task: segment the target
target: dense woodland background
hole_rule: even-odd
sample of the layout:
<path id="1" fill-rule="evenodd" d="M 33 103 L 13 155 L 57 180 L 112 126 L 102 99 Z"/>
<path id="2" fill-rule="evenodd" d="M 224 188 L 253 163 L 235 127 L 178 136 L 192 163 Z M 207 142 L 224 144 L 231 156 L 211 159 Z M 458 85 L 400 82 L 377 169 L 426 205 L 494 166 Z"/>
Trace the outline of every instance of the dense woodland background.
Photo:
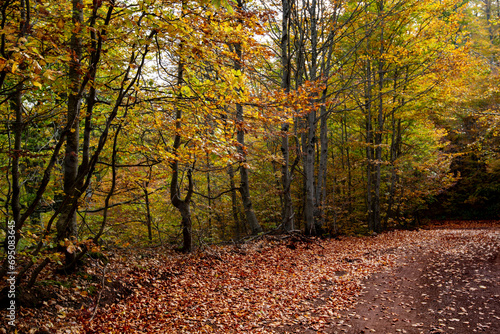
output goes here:
<path id="1" fill-rule="evenodd" d="M 414 226 L 425 218 L 498 218 L 500 211 L 499 84 L 500 0 L 385 0 L 363 1 L 335 0 L 230 1 L 86 0 L 3 0 L 0 5 L 0 180 L 1 240 L 5 239 L 8 220 L 16 222 L 20 279 L 29 271 L 34 278 L 50 262 L 59 262 L 63 269 L 71 269 L 88 252 L 98 247 L 171 244 L 186 252 L 205 244 L 234 241 L 263 232 L 301 230 L 310 235 L 364 234 Z"/>

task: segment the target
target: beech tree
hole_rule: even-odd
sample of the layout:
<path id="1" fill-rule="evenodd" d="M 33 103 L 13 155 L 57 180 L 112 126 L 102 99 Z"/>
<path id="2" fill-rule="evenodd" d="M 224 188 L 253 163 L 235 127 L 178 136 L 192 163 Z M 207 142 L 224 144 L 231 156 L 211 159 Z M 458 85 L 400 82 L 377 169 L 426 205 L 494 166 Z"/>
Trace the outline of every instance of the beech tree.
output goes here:
<path id="1" fill-rule="evenodd" d="M 48 261 L 60 261 L 57 248 L 66 259 L 62 269 L 73 269 L 79 258 L 102 241 L 133 241 L 139 234 L 146 244 L 182 241 L 181 251 L 189 252 L 205 242 L 220 241 L 279 228 L 288 231 L 299 229 L 310 235 L 339 232 L 342 228 L 359 232 L 380 231 L 410 220 L 429 198 L 451 182 L 446 173 L 451 161 L 442 153 L 446 124 L 441 116 L 450 104 L 465 111 L 445 83 L 462 86 L 468 61 L 475 58 L 474 75 L 485 76 L 496 71 L 498 1 L 476 1 L 467 5 L 457 0 L 434 1 L 375 0 L 366 2 L 314 0 L 270 2 L 144 1 L 53 1 L 9 0 L 0 4 L 0 118 L 1 209 L 6 219 L 16 221 L 17 242 L 22 239 L 23 272 L 40 271 Z M 488 96 L 488 108 L 473 108 L 493 114 L 496 76 L 490 75 L 492 84 L 461 91 L 460 96 Z M 496 137 L 496 117 L 476 124 L 487 123 L 489 136 Z M 476 23 L 470 33 L 464 28 L 467 21 Z M 481 55 L 472 59 L 470 49 Z"/>
<path id="2" fill-rule="evenodd" d="M 38 254 L 49 236 L 53 222 L 57 219 L 57 241 L 62 246 L 66 255 L 66 268 L 72 268 L 85 251 L 86 246 L 79 247 L 76 238 L 75 214 L 79 199 L 89 186 L 101 152 L 106 144 L 111 126 L 122 108 L 122 104 L 138 80 L 148 51 L 147 44 L 153 34 L 141 32 L 136 35 L 145 39 L 132 41 L 128 49 L 121 49 L 120 57 L 113 60 L 117 74 L 108 79 L 101 80 L 97 75 L 98 69 L 108 71 L 111 52 L 105 53 L 105 43 L 109 34 L 118 39 L 130 33 L 129 29 L 110 29 L 110 22 L 117 23 L 123 19 L 120 15 L 114 15 L 116 10 L 127 10 L 113 2 L 93 4 L 88 12 L 88 20 L 83 19 L 83 4 L 77 0 L 71 3 L 71 10 L 66 10 L 67 4 L 40 4 L 37 12 L 31 12 L 30 2 L 21 1 L 25 11 L 19 19 L 25 26 L 35 14 L 38 18 L 30 25 L 25 38 L 21 40 L 8 38 L 6 33 L 16 32 L 15 23 L 19 17 L 3 16 L 4 29 L 2 35 L 4 48 L 18 50 L 19 56 L 14 53 L 4 53 L 6 62 L 11 66 L 2 68 L 3 85 L 18 76 L 31 86 L 23 88 L 23 94 L 17 96 L 19 110 L 29 111 L 30 117 L 25 121 L 18 118 L 18 141 L 12 152 L 21 152 L 22 132 L 29 133 L 36 130 L 41 121 L 53 124 L 54 134 L 45 131 L 39 139 L 47 141 L 44 147 L 52 146 L 48 160 L 40 161 L 40 165 L 44 165 L 43 176 L 36 185 L 31 185 L 34 196 L 24 198 L 24 213 L 19 213 L 18 207 L 20 192 L 14 185 L 20 183 L 14 172 L 12 199 L 18 236 L 28 219 L 37 209 L 42 201 L 52 201 L 47 191 L 48 187 L 57 187 L 58 180 L 54 178 L 54 168 L 57 164 L 62 146 L 66 143 L 64 170 L 64 197 L 46 224 L 34 253 Z M 24 162 L 29 165 L 33 159 L 33 148 L 28 146 L 29 137 L 25 137 Z M 92 113 L 100 99 L 107 99 L 108 108 L 101 109 L 102 113 L 98 115 Z M 85 116 L 83 150 L 79 138 L 79 120 Z M 59 109 L 65 103 L 68 111 L 63 113 L 64 119 L 60 118 Z M 23 271 L 27 271 L 34 263 L 29 259 Z M 56 24 L 52 23 L 56 13 L 62 13 Z M 64 44 L 64 36 L 71 36 L 69 45 Z M 99 131 L 95 131 L 94 121 L 102 125 Z M 78 164 L 78 153 L 82 151 L 82 162 Z M 4 14 L 11 13 L 8 7 L 4 7 Z M 96 144 L 91 152 L 91 140 Z M 87 50 L 83 50 L 83 43 L 87 43 Z M 82 115 L 81 110 L 86 108 L 86 114 Z M 14 158 L 14 168 L 19 165 Z M 27 45 L 19 48 L 19 42 Z M 5 5 L 18 6 L 13 2 Z M 42 103 L 51 99 L 56 102 Z M 48 47 L 45 41 L 51 41 Z M 79 248 L 82 252 L 76 256 Z M 23 51 L 30 49 L 30 54 Z M 118 89 L 107 88 L 114 86 Z"/>
<path id="3" fill-rule="evenodd" d="M 418 125 L 419 119 L 414 112 L 423 110 L 415 103 L 441 83 L 444 77 L 434 75 L 441 72 L 443 63 L 454 57 L 458 49 L 452 51 L 450 47 L 458 32 L 459 11 L 455 12 L 456 16 L 443 15 L 452 3 L 438 4 L 431 2 L 376 1 L 370 7 L 366 7 L 366 14 L 375 18 L 370 26 L 363 27 L 365 41 L 356 51 L 359 66 L 354 68 L 362 85 L 351 93 L 352 100 L 363 114 L 365 157 L 366 161 L 365 192 L 366 214 L 369 231 L 380 231 L 387 226 L 387 221 L 400 215 L 401 202 L 405 188 L 410 189 L 407 185 L 399 184 L 404 176 L 401 169 L 404 152 L 402 148 L 405 138 L 404 132 L 411 131 L 409 127 Z M 400 198 L 396 200 L 396 191 L 399 187 L 401 193 Z M 388 184 L 388 189 L 384 188 L 384 184 Z M 386 172 L 386 166 L 391 166 Z"/>

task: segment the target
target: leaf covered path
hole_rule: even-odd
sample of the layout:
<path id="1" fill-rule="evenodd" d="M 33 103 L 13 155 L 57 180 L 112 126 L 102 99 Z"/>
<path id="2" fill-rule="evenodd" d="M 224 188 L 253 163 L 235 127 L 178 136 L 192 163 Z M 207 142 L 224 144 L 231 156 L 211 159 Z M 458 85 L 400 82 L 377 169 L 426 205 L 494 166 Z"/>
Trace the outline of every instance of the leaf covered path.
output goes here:
<path id="1" fill-rule="evenodd" d="M 133 288 L 131 296 L 118 303 L 100 307 L 95 318 L 90 323 L 88 315 L 83 317 L 85 331 L 99 333 L 154 333 L 253 332 L 257 333 L 290 332 L 344 332 L 357 333 L 374 331 L 387 333 L 386 327 L 398 332 L 418 333 L 430 330 L 446 332 L 454 328 L 471 328 L 485 330 L 498 325 L 497 313 L 488 314 L 491 303 L 498 303 L 498 276 L 490 277 L 483 269 L 487 263 L 498 265 L 499 234 L 497 230 L 428 230 L 424 231 L 397 231 L 370 238 L 348 238 L 311 243 L 287 244 L 262 241 L 246 249 L 214 248 L 207 252 L 183 257 L 152 258 L 140 268 L 134 267 L 126 274 L 127 285 Z M 476 290 L 492 295 L 493 301 L 476 298 L 483 308 L 458 308 L 457 299 L 467 300 Z M 422 298 L 428 302 L 408 302 L 400 293 L 411 298 Z M 381 272 L 370 281 L 363 280 L 375 272 Z M 370 284 L 364 295 L 359 296 L 365 284 Z M 455 275 L 463 275 L 464 279 L 454 281 Z M 466 321 L 473 315 L 477 321 Z M 420 260 L 424 258 L 428 260 L 423 266 Z M 112 279 L 124 279 L 123 274 Z M 385 281 L 390 288 L 383 287 Z"/>
<path id="2" fill-rule="evenodd" d="M 336 315 L 337 310 L 350 304 L 358 291 L 360 279 L 383 266 L 390 264 L 392 256 L 384 251 L 389 244 L 398 247 L 404 237 L 410 242 L 411 237 L 402 233 L 391 233 L 378 238 L 347 238 L 341 241 L 331 241 L 293 245 L 263 241 L 245 249 L 214 249 L 197 255 L 161 260 L 155 257 L 142 266 L 146 269 L 133 269 L 127 275 L 127 284 L 134 287 L 134 293 L 123 302 L 101 308 L 97 317 L 85 329 L 90 332 L 232 332 L 271 332 L 283 325 L 306 324 L 319 329 Z M 317 303 L 327 290 L 332 290 L 331 295 L 322 303 Z"/>
<path id="3" fill-rule="evenodd" d="M 363 282 L 365 287 L 354 308 L 345 313 L 346 318 L 336 322 L 330 331 L 325 331 L 332 333 L 424 333 L 428 334 L 439 333 L 467 334 L 476 333 L 498 333 L 500 329 L 500 274 L 499 233 L 491 231 L 463 230 L 436 231 L 434 242 L 423 247 L 412 247 L 398 257 L 398 266 L 373 275 Z"/>
<path id="4" fill-rule="evenodd" d="M 43 278 L 48 282 L 59 281 L 60 285 L 40 285 L 36 296 L 43 296 L 37 308 L 20 307 L 16 326 L 19 333 L 368 333 L 495 333 L 499 326 L 500 262 L 500 230 L 494 222 L 488 229 L 444 229 L 390 232 L 373 237 L 343 237 L 339 240 L 314 240 L 307 242 L 290 238 L 284 240 L 274 237 L 265 237 L 259 241 L 240 246 L 213 247 L 191 255 L 181 255 L 165 249 L 141 250 L 123 249 L 109 255 L 110 261 L 102 278 L 103 266 L 95 260 L 89 262 L 84 272 L 74 274 L 65 282 L 52 274 Z M 48 288 L 45 294 L 38 293 Z"/>

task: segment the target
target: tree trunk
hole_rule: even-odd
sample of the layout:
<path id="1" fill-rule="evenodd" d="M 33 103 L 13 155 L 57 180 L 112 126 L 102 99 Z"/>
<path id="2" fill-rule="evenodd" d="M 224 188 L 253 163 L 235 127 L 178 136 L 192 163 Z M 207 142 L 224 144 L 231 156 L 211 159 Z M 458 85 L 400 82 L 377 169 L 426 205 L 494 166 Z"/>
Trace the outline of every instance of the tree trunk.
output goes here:
<path id="1" fill-rule="evenodd" d="M 320 145 L 318 173 L 316 194 L 317 200 L 316 199 L 317 211 L 317 220 L 318 228 L 321 229 L 325 225 L 326 221 L 326 214 L 325 210 L 326 200 L 327 173 L 328 153 L 328 139 L 327 114 L 326 106 L 322 105 L 320 109 L 321 110 L 320 131 Z M 324 91 L 324 96 L 326 93 Z"/>
<path id="2" fill-rule="evenodd" d="M 15 244 L 16 246 L 19 239 L 21 224 L 21 209 L 20 198 L 21 190 L 19 164 L 19 159 L 21 155 L 21 148 L 23 128 L 23 101 L 22 103 L 24 85 L 21 80 L 17 85 L 14 92 L 10 97 L 10 106 L 13 110 L 15 115 L 14 132 L 14 149 L 12 153 L 12 164 L 11 168 L 12 176 L 12 190 L 11 205 L 13 217 L 15 234 Z M 20 15 L 21 21 L 19 29 L 20 31 L 20 37 L 24 37 L 26 34 L 30 24 L 29 19 L 30 15 L 29 10 L 29 1 L 27 0 L 20 3 Z M 7 239 L 6 237 L 5 249 L 7 252 Z M 2 52 L 4 48 L 4 43 L 2 43 Z M 8 199 L 5 204 L 8 205 Z"/>
<path id="3" fill-rule="evenodd" d="M 239 190 L 241 195 L 247 223 L 251 230 L 252 234 L 257 234 L 262 232 L 262 228 L 259 223 L 253 209 L 253 205 L 251 200 L 249 188 L 249 183 L 248 170 L 245 166 L 246 160 L 244 133 L 243 128 L 237 131 L 238 152 L 241 157 L 239 171 L 240 169 L 240 186 Z M 242 106 L 238 104 L 237 107 L 237 122 L 241 124 L 243 117 L 243 110 Z"/>
<path id="4" fill-rule="evenodd" d="M 372 231 L 374 230 L 373 204 L 372 183 L 373 183 L 372 178 L 373 169 L 372 164 L 373 164 L 372 151 L 371 147 L 366 147 L 367 161 L 368 159 L 367 165 L 367 169 L 366 173 L 367 177 L 366 184 L 366 203 L 367 217 L 368 229 Z M 367 132 L 371 134 L 371 122 L 367 120 Z M 367 145 L 372 145 L 371 138 L 367 138 Z"/>
<path id="5" fill-rule="evenodd" d="M 315 140 L 314 131 L 315 115 L 312 111 L 307 118 L 308 129 L 307 133 L 303 137 L 304 155 L 305 155 L 304 159 L 305 191 L 305 208 L 304 206 L 306 225 L 306 234 L 311 235 L 316 235 L 315 212 L 314 213 L 315 207 L 314 170 L 314 144 Z"/>
<path id="6" fill-rule="evenodd" d="M 175 161 L 172 166 L 173 172 L 171 183 L 171 202 L 178 210 L 181 215 L 181 222 L 183 238 L 183 246 L 181 250 L 182 252 L 187 253 L 192 252 L 193 248 L 192 241 L 192 225 L 190 208 L 190 204 L 191 198 L 193 191 L 193 185 L 191 171 L 188 171 L 188 179 L 189 185 L 187 195 L 183 201 L 180 197 L 180 190 L 178 186 L 178 161 Z"/>
<path id="7" fill-rule="evenodd" d="M 22 103 L 22 90 L 23 84 L 19 83 L 15 93 L 13 95 L 11 101 L 11 108 L 13 109 L 16 116 L 14 126 L 14 148 L 12 152 L 12 190 L 11 205 L 13 216 L 14 223 L 19 223 L 21 217 L 20 192 L 21 188 L 20 184 L 19 161 L 21 154 L 21 145 L 23 128 Z"/>
<path id="8" fill-rule="evenodd" d="M 325 84 L 325 88 L 322 93 L 321 99 L 320 116 L 320 145 L 318 173 L 316 196 L 317 214 L 318 216 L 316 222 L 318 231 L 322 229 L 326 222 L 326 214 L 325 210 L 327 193 L 327 175 L 328 153 L 328 111 L 326 107 L 326 101 L 328 89 L 328 78 L 330 75 L 330 68 L 333 51 L 333 43 L 330 43 L 326 57 L 323 57 L 322 62 L 321 69 Z"/>
<path id="9" fill-rule="evenodd" d="M 376 171 L 374 195 L 373 230 L 376 232 L 381 232 L 381 179 L 382 157 L 382 144 L 384 129 L 385 128 L 384 123 L 385 122 L 384 111 L 383 91 L 384 83 L 384 62 L 379 59 L 378 66 L 378 108 L 377 123 L 378 127 L 375 136 L 375 169 Z M 380 56 L 383 56 L 384 50 L 383 42 L 381 42 L 380 52 Z M 380 40 L 383 41 L 384 37 L 384 31 L 382 26 Z M 379 10 L 383 10 L 382 4 Z"/>
<path id="10" fill-rule="evenodd" d="M 181 222 L 183 238 L 183 246 L 181 251 L 187 253 L 192 252 L 193 248 L 192 241 L 192 223 L 191 218 L 190 205 L 191 197 L 193 193 L 193 184 L 191 170 L 188 170 L 188 191 L 184 200 L 181 199 L 180 195 L 180 191 L 178 183 L 179 173 L 179 164 L 177 160 L 172 164 L 173 171 L 170 188 L 171 196 L 171 202 L 178 210 L 181 215 Z"/>
<path id="11" fill-rule="evenodd" d="M 211 167 L 210 158 L 208 154 L 208 152 L 206 156 L 207 166 L 206 178 L 207 184 L 208 208 L 208 237 L 211 238 L 212 234 L 212 215 L 213 211 L 212 206 L 213 204 L 211 184 L 211 177 L 210 173 Z M 224 237 L 224 229 L 222 229 L 223 235 L 223 239 Z"/>
<path id="12" fill-rule="evenodd" d="M 338 218 L 337 209 L 337 193 L 336 195 L 337 189 L 337 179 L 335 174 L 334 173 L 334 178 L 332 184 L 332 202 L 333 212 L 332 225 L 333 229 L 331 229 L 335 235 L 338 233 L 338 227 L 337 222 Z M 332 153 L 332 165 L 336 164 L 335 163 L 335 156 L 333 152 Z"/>
<path id="13" fill-rule="evenodd" d="M 146 211 L 147 216 L 146 217 L 146 221 L 148 232 L 148 238 L 151 242 L 152 240 L 152 220 L 150 208 L 149 192 L 147 188 L 147 184 L 146 184 L 143 190 L 144 190 L 145 199 Z"/>
<path id="14" fill-rule="evenodd" d="M 400 154 L 402 137 L 401 130 L 401 118 L 396 119 L 395 112 L 395 107 L 392 108 L 391 115 L 391 120 L 392 132 L 390 150 L 391 181 L 389 193 L 387 213 L 382 228 L 387 230 L 389 219 L 394 218 L 395 214 L 393 207 L 396 200 L 396 188 L 399 181 L 399 178 L 397 174 L 397 169 L 395 163 Z M 396 69 L 394 76 L 394 83 L 393 87 L 396 92 L 398 85 L 397 83 L 398 79 L 398 72 Z M 406 69 L 406 76 L 402 91 L 405 92 L 408 78 L 408 69 Z M 404 105 L 405 101 L 404 97 L 399 99 L 400 105 Z M 393 105 L 396 106 L 398 98 L 395 96 L 393 99 Z"/>
<path id="15" fill-rule="evenodd" d="M 183 234 L 183 246 L 182 251 L 186 253 L 192 252 L 193 248 L 192 243 L 192 225 L 190 207 L 190 203 L 185 201 L 181 201 L 177 207 L 181 214 L 182 219 L 181 223 L 183 228 L 182 232 Z"/>
<path id="16" fill-rule="evenodd" d="M 247 223 L 251 230 L 252 234 L 257 234 L 263 231 L 259 223 L 254 211 L 249 189 L 249 182 L 248 169 L 246 166 L 246 157 L 245 134 L 244 127 L 243 106 L 237 102 L 236 107 L 237 137 L 238 146 L 237 149 L 240 160 L 240 191 L 245 212 Z M 234 64 L 234 69 L 241 72 L 243 71 L 242 64 L 242 49 L 240 43 L 235 43 L 234 46 L 236 57 Z M 243 10 L 243 0 L 238 0 L 237 4 L 239 10 Z"/>
<path id="17" fill-rule="evenodd" d="M 285 231 L 290 231 L 295 229 L 294 209 L 290 189 L 292 181 L 290 170 L 290 161 L 289 138 L 289 124 L 283 124 L 281 127 L 282 136 L 281 143 L 281 151 L 283 156 L 282 173 L 283 209 L 282 207 L 282 226 Z M 281 63 L 282 71 L 281 86 L 287 94 L 290 90 L 290 82 L 291 76 L 289 51 L 290 43 L 289 35 L 290 33 L 290 26 L 291 3 L 287 0 L 282 0 L 282 20 L 281 51 Z"/>
<path id="18" fill-rule="evenodd" d="M 306 132 L 303 137 L 304 156 L 305 194 L 306 194 L 305 203 L 306 234 L 312 235 L 316 235 L 321 232 L 317 229 L 315 208 L 316 209 L 314 180 L 315 160 L 315 145 L 316 139 L 315 135 L 316 125 L 316 111 L 312 110 L 306 117 Z M 313 0 L 308 8 L 310 21 L 311 41 L 311 62 L 309 74 L 309 78 L 311 81 L 315 81 L 317 77 L 317 58 L 318 54 L 317 45 L 317 23 L 316 8 L 317 4 L 316 0 Z"/>
<path id="19" fill-rule="evenodd" d="M 391 181 L 389 193 L 387 213 L 384 222 L 384 226 L 381 226 L 385 229 L 389 228 L 388 227 L 388 220 L 394 217 L 393 206 L 395 201 L 396 187 L 398 180 L 397 169 L 395 165 L 395 162 L 399 155 L 399 149 L 401 137 L 401 119 L 396 120 L 394 114 L 394 109 L 392 115 L 392 131 L 390 152 L 391 172 Z"/>
<path id="20" fill-rule="evenodd" d="M 68 75 L 71 89 L 68 98 L 67 125 L 71 130 L 66 137 L 66 147 L 64 163 L 64 193 L 71 198 L 62 209 L 60 216 L 57 222 L 57 240 L 60 241 L 77 237 L 77 225 L 75 207 L 73 204 L 76 196 L 76 183 L 78 172 L 79 130 L 79 126 L 80 108 L 81 104 L 79 91 L 81 78 L 82 43 L 78 28 L 83 26 L 83 4 L 82 0 L 72 0 L 72 20 L 74 28 L 71 36 L 70 49 L 72 53 L 72 59 L 70 62 Z M 73 255 L 65 251 L 66 259 L 66 264 L 72 263 Z"/>
<path id="21" fill-rule="evenodd" d="M 145 197 L 146 212 L 147 216 L 146 217 L 146 221 L 148 232 L 148 238 L 151 242 L 152 240 L 152 218 L 150 206 L 149 192 L 148 188 L 152 177 L 152 166 L 150 166 L 149 169 L 147 177 L 147 181 L 144 182 L 143 186 L 143 190 Z"/>
<path id="22" fill-rule="evenodd" d="M 181 250 L 186 253 L 192 252 L 193 248 L 192 241 L 192 225 L 190 209 L 190 202 L 194 189 L 191 170 L 188 170 L 188 191 L 183 201 L 181 197 L 179 182 L 179 162 L 177 155 L 182 140 L 181 131 L 182 111 L 179 105 L 179 101 L 183 95 L 179 92 L 179 98 L 176 102 L 175 106 L 176 128 L 172 150 L 176 158 L 171 164 L 172 170 L 172 175 L 170 187 L 170 196 L 171 202 L 178 210 L 181 215 L 181 222 L 183 238 L 183 246 Z M 181 86 L 184 80 L 183 76 L 184 72 L 184 65 L 181 59 L 179 59 L 177 75 L 177 86 Z M 182 51 L 183 46 L 182 41 L 179 48 Z M 179 57 L 181 57 L 182 52 L 179 53 Z"/>
<path id="23" fill-rule="evenodd" d="M 366 121 L 365 125 L 366 137 L 366 153 L 367 165 L 366 178 L 367 176 L 366 185 L 366 204 L 368 228 L 369 230 L 373 231 L 374 229 L 373 200 L 372 195 L 373 152 L 373 131 L 371 110 L 372 108 L 372 96 L 371 91 L 372 87 L 371 80 L 372 82 L 371 64 L 370 60 L 366 60 L 366 73 L 365 96 Z"/>
<path id="24" fill-rule="evenodd" d="M 353 210 L 352 199 L 352 169 L 350 155 L 349 140 L 346 116 L 345 113 L 343 118 L 344 122 L 344 142 L 346 146 L 345 151 L 346 158 L 347 176 L 347 192 L 348 206 L 348 210 L 349 218 L 351 215 Z"/>
<path id="25" fill-rule="evenodd" d="M 290 170 L 289 137 L 287 133 L 289 129 L 285 126 L 282 126 L 282 131 L 283 133 L 281 149 L 283 155 L 284 161 L 282 167 L 282 179 L 283 197 L 282 220 L 283 229 L 286 231 L 290 231 L 295 229 L 295 224 L 293 203 L 290 190 L 292 181 Z"/>
<path id="26" fill-rule="evenodd" d="M 230 184 L 231 192 L 231 203 L 233 219 L 235 224 L 235 236 L 239 239 L 243 233 L 243 227 L 240 220 L 239 215 L 237 199 L 235 183 L 234 178 L 234 170 L 231 164 L 228 167 L 228 172 Z"/>

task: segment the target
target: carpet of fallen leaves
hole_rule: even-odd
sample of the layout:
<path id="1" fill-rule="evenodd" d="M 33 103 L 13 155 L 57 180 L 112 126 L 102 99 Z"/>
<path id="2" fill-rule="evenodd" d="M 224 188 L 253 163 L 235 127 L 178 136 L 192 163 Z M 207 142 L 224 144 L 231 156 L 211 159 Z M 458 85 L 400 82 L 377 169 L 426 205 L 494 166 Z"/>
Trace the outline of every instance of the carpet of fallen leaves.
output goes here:
<path id="1" fill-rule="evenodd" d="M 121 250 L 109 255 L 110 263 L 105 266 L 101 263 L 86 267 L 87 274 L 95 279 L 93 284 L 99 288 L 91 297 L 82 286 L 63 289 L 36 309 L 20 308 L 18 315 L 18 332 L 39 333 L 270 333 L 301 332 L 305 329 L 315 332 L 332 332 L 331 327 L 344 323 L 348 310 L 355 306 L 363 289 L 365 280 L 372 274 L 393 269 L 404 264 L 401 259 L 412 252 L 447 255 L 446 241 L 450 233 L 468 233 L 467 230 L 430 229 L 415 231 L 395 231 L 371 237 L 343 237 L 338 240 L 325 240 L 313 239 L 308 242 L 291 237 L 285 239 L 269 236 L 252 243 L 236 246 L 214 246 L 190 255 L 177 254 L 165 249 L 143 250 Z M 485 242 L 498 251 L 500 235 L 497 224 L 488 224 L 489 228 L 464 237 L 478 247 L 484 247 Z M 68 300 L 68 293 L 75 303 L 60 303 L 61 298 Z M 455 246 L 452 252 L 461 252 Z M 435 279 L 429 271 L 429 280 Z M 437 280 L 435 284 L 446 284 Z"/>
<path id="2" fill-rule="evenodd" d="M 451 230 L 437 230 L 427 244 L 421 244 L 417 247 L 407 247 L 396 250 L 398 267 L 387 268 L 363 281 L 364 288 L 351 309 L 344 313 L 342 319 L 336 319 L 330 327 L 321 331 L 328 333 L 375 333 L 393 334 L 402 333 L 429 334 L 446 333 L 450 334 L 499 333 L 500 327 L 500 230 L 453 229 Z M 314 333 L 306 328 L 297 328 L 302 333 Z"/>
<path id="3" fill-rule="evenodd" d="M 216 332 L 272 332 L 280 326 L 300 323 L 319 330 L 333 317 L 338 316 L 338 311 L 350 305 L 360 289 L 360 280 L 384 266 L 392 265 L 393 257 L 387 249 L 418 242 L 410 232 L 393 232 L 374 238 L 346 238 L 339 241 L 333 240 L 294 244 L 274 243 L 270 240 L 263 240 L 248 247 L 234 248 L 213 248 L 197 255 L 164 259 L 153 258 L 142 262 L 143 269 L 135 268 L 127 274 L 111 278 L 124 280 L 134 289 L 132 294 L 124 302 L 100 308 L 92 322 L 83 317 L 85 331 L 91 333 L 115 333 Z M 318 303 L 326 287 L 332 291 L 329 298 L 323 303 Z"/>

